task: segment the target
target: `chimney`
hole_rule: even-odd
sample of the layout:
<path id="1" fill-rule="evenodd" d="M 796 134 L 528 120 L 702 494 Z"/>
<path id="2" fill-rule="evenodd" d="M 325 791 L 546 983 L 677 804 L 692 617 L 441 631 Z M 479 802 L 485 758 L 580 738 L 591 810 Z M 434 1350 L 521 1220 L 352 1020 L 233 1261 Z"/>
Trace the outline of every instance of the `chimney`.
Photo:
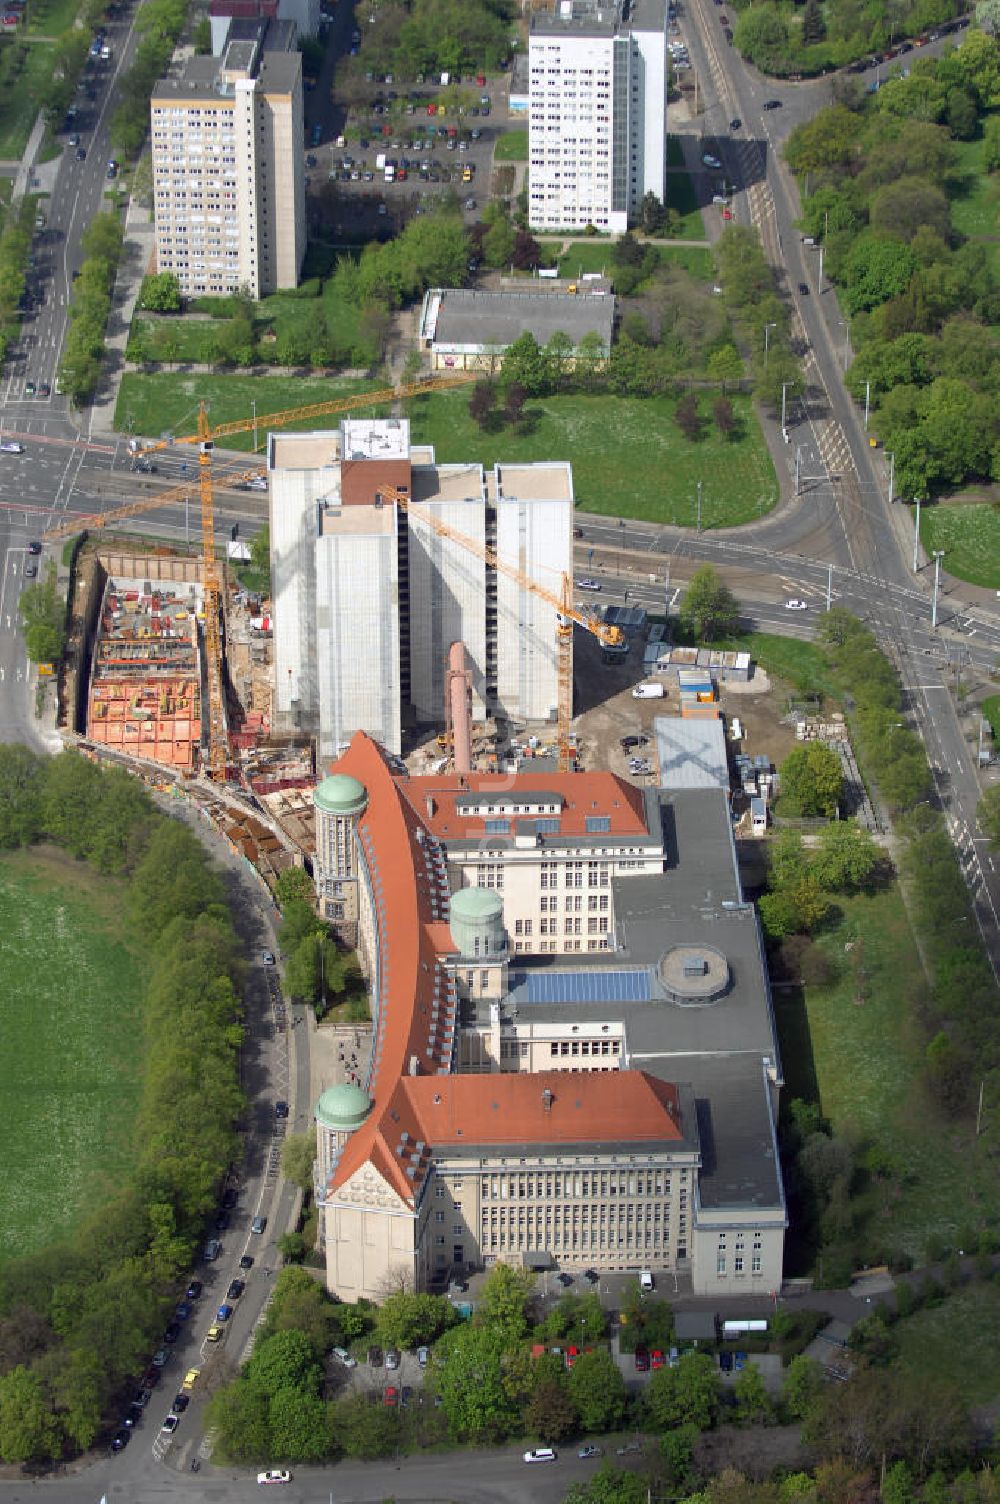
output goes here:
<path id="1" fill-rule="evenodd" d="M 435 801 L 432 795 L 426 795 L 426 810 L 428 818 L 433 818 L 436 810 L 436 806 Z"/>

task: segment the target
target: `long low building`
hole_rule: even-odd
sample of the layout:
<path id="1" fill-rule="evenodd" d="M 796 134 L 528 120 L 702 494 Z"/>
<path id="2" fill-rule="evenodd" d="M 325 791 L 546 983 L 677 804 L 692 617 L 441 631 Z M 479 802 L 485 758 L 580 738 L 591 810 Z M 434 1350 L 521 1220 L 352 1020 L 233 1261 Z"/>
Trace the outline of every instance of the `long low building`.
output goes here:
<path id="1" fill-rule="evenodd" d="M 374 1045 L 363 1086 L 331 1086 L 317 1104 L 317 1198 L 329 1289 L 346 1300 L 376 1296 L 401 1277 L 420 1290 L 502 1260 L 528 1267 L 654 1269 L 678 1275 L 702 1296 L 769 1293 L 780 1286 L 786 1216 L 775 1129 L 781 1072 L 763 947 L 755 909 L 742 898 L 725 790 L 639 791 L 610 773 L 424 778 L 397 772 L 377 742 L 360 733 L 317 789 L 316 879 L 322 912 L 353 923 L 371 983 Z"/>
<path id="2" fill-rule="evenodd" d="M 615 300 L 602 282 L 570 283 L 575 292 L 547 290 L 490 291 L 433 288 L 426 293 L 422 307 L 419 334 L 421 350 L 429 352 L 433 369 L 499 371 L 508 348 L 524 333 L 530 332 L 542 347 L 557 333 L 566 335 L 577 353 L 588 336 L 593 336 L 591 358 L 606 360 L 610 354 L 615 318 Z"/>

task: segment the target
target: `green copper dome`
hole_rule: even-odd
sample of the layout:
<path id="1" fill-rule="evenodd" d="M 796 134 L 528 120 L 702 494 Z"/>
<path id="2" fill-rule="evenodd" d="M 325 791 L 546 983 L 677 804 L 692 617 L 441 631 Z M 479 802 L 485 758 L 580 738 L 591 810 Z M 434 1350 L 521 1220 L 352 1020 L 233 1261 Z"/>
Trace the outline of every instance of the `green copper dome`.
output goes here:
<path id="1" fill-rule="evenodd" d="M 345 774 L 334 774 L 326 777 L 315 787 L 313 796 L 316 807 L 328 813 L 345 816 L 362 813 L 367 803 L 367 793 L 364 787 L 357 779 Z"/>
<path id="2" fill-rule="evenodd" d="M 496 891 L 473 886 L 458 890 L 451 895 L 450 904 L 450 917 L 473 921 L 479 921 L 498 918 L 503 912 L 503 899 Z"/>
<path id="3" fill-rule="evenodd" d="M 360 1127 L 371 1110 L 372 1100 L 362 1088 L 348 1082 L 328 1088 L 322 1093 L 316 1108 L 315 1118 L 322 1126 L 335 1131 L 350 1132 Z"/>

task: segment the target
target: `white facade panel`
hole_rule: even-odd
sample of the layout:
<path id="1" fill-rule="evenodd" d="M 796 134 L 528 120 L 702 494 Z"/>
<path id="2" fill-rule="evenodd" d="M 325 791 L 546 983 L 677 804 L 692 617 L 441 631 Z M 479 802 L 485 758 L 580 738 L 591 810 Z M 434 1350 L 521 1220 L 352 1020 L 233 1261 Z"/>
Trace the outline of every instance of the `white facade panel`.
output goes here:
<path id="1" fill-rule="evenodd" d="M 653 192 L 662 204 L 666 198 L 666 169 L 667 97 L 668 89 L 667 38 L 665 30 L 633 31 L 636 59 L 635 74 L 638 85 L 638 110 L 636 114 L 636 128 L 638 163 L 637 210 L 645 193 Z"/>
<path id="2" fill-rule="evenodd" d="M 422 508 L 412 508 L 408 514 L 409 628 L 411 700 L 417 720 L 438 723 L 444 719 L 444 673 L 450 645 L 457 640 L 464 642 L 473 678 L 473 719 L 485 718 L 483 695 L 486 666 L 486 624 L 485 619 L 486 563 L 461 544 L 435 534 L 420 518 Z M 478 544 L 484 545 L 486 517 L 481 468 L 468 467 L 470 497 L 466 500 L 430 503 L 426 508 L 439 521 Z"/>
<path id="3" fill-rule="evenodd" d="M 314 556 L 317 532 L 317 495 L 326 494 L 333 473 L 329 470 L 280 470 L 271 470 L 269 508 L 275 676 L 274 712 L 279 729 L 315 730 L 318 724 L 319 704 L 315 647 L 316 581 Z"/>
<path id="4" fill-rule="evenodd" d="M 555 721 L 558 703 L 557 609 L 508 575 L 497 572 L 497 693 L 500 710 L 513 720 Z M 497 503 L 496 544 L 498 556 L 559 597 L 564 574 L 572 574 L 572 497 L 570 469 L 566 465 L 568 494 L 563 498 L 542 500 L 502 495 Z"/>
<path id="5" fill-rule="evenodd" d="M 357 731 L 364 730 L 394 754 L 401 751 L 400 660 L 397 542 L 395 530 L 375 533 L 334 533 L 321 537 L 316 544 L 317 603 L 315 621 L 316 652 L 319 687 L 319 755 L 322 763 L 337 757 Z"/>

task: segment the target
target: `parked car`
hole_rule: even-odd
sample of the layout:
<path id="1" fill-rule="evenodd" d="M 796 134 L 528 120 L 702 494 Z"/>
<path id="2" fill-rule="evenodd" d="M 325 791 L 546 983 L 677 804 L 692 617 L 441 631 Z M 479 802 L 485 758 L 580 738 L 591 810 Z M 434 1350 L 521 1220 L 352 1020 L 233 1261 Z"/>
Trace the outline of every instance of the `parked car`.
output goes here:
<path id="1" fill-rule="evenodd" d="M 649 1354 L 645 1349 L 637 1348 L 634 1354 L 634 1367 L 637 1372 L 648 1372 L 650 1365 Z"/>
<path id="2" fill-rule="evenodd" d="M 190 1405 L 190 1396 L 182 1391 L 180 1391 L 175 1395 L 171 1405 L 171 1410 L 175 1413 L 181 1414 Z"/>
<path id="3" fill-rule="evenodd" d="M 239 1264 L 240 1269 L 247 1270 L 253 1267 L 254 1261 L 254 1257 L 248 1254 L 244 1254 L 240 1257 Z"/>
<path id="4" fill-rule="evenodd" d="M 152 1365 L 158 1369 L 164 1367 L 169 1359 L 169 1351 L 165 1348 L 160 1348 L 154 1354 L 152 1360 Z"/>
<path id="5" fill-rule="evenodd" d="M 292 1475 L 288 1470 L 280 1469 L 273 1469 L 257 1473 L 257 1482 L 259 1486 L 278 1485 L 289 1484 L 292 1480 Z"/>
<path id="6" fill-rule="evenodd" d="M 383 1366 L 384 1359 L 382 1349 L 377 1346 L 369 1346 L 367 1354 L 367 1359 L 369 1366 L 375 1368 Z"/>
<path id="7" fill-rule="evenodd" d="M 539 1447 L 524 1452 L 523 1459 L 525 1463 L 547 1463 L 557 1461 L 557 1453 L 553 1448 L 547 1447 Z"/>
<path id="8" fill-rule="evenodd" d="M 196 1384 L 201 1372 L 200 1368 L 194 1367 L 187 1371 L 182 1386 L 182 1390 L 186 1392 L 192 1391 Z"/>
<path id="9" fill-rule="evenodd" d="M 416 1351 L 416 1355 L 419 1366 L 423 1368 L 428 1366 L 430 1355 L 430 1349 L 426 1346 L 420 1346 Z"/>
<path id="10" fill-rule="evenodd" d="M 253 1220 L 251 1226 L 251 1232 L 254 1234 L 260 1234 L 264 1232 L 267 1222 L 267 1218 L 263 1216 L 256 1216 Z"/>
<path id="11" fill-rule="evenodd" d="M 229 1284 L 227 1292 L 227 1301 L 237 1300 L 244 1293 L 245 1287 L 245 1282 L 238 1278 L 234 1278 Z"/>
<path id="12" fill-rule="evenodd" d="M 786 610 L 799 611 L 808 609 L 807 603 L 803 600 L 796 598 L 792 598 L 785 601 L 784 606 Z"/>
<path id="13" fill-rule="evenodd" d="M 583 578 L 576 581 L 575 585 L 577 589 L 595 592 L 600 591 L 602 587 L 600 582 L 590 578 Z"/>
<path id="14" fill-rule="evenodd" d="M 122 1427 L 114 1436 L 111 1443 L 111 1451 L 114 1453 L 119 1453 L 127 1446 L 131 1436 L 131 1432 L 128 1428 Z"/>
<path id="15" fill-rule="evenodd" d="M 357 1366 L 357 1360 L 350 1354 L 348 1350 L 342 1347 L 334 1347 L 332 1351 L 335 1359 L 345 1367 L 350 1369 Z"/>
<path id="16" fill-rule="evenodd" d="M 0 452 L 9 453 L 20 454 L 24 452 L 24 447 L 21 443 L 11 440 L 0 442 Z"/>
<path id="17" fill-rule="evenodd" d="M 200 1280 L 194 1279 L 189 1284 L 185 1293 L 185 1299 L 188 1301 L 193 1301 L 199 1298 L 203 1289 L 203 1285 Z"/>
<path id="18" fill-rule="evenodd" d="M 400 1366 L 401 1356 L 398 1350 L 389 1348 L 385 1352 L 385 1366 L 387 1370 L 397 1370 Z"/>
<path id="19" fill-rule="evenodd" d="M 587 1444 L 580 1447 L 577 1454 L 580 1459 L 593 1459 L 603 1457 L 603 1448 L 594 1444 Z"/>
<path id="20" fill-rule="evenodd" d="M 218 1322 L 223 1323 L 228 1322 L 233 1313 L 233 1307 L 229 1304 L 224 1302 L 218 1309 L 216 1318 Z"/>
<path id="21" fill-rule="evenodd" d="M 171 1411 L 165 1418 L 160 1428 L 161 1433 L 172 1434 L 177 1428 L 179 1424 L 179 1416 Z"/>

